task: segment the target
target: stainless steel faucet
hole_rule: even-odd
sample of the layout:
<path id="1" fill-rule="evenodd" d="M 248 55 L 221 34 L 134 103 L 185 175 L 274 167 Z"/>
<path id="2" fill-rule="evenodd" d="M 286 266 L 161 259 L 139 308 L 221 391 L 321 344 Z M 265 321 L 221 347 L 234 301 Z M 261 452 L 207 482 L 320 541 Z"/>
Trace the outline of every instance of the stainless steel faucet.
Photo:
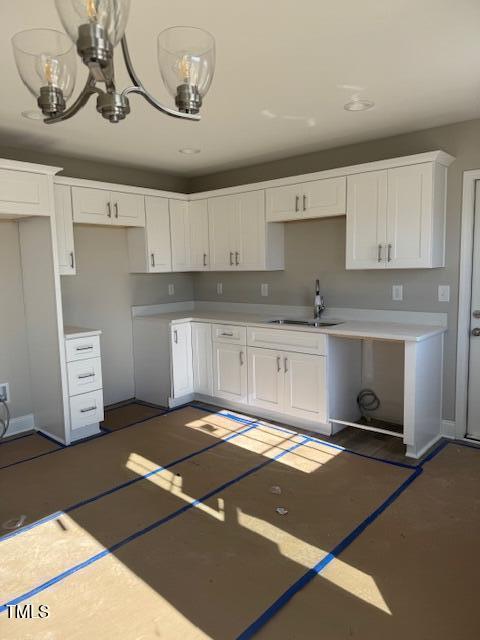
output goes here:
<path id="1" fill-rule="evenodd" d="M 314 311 L 314 320 L 320 320 L 322 313 L 325 311 L 326 307 L 323 296 L 320 293 L 320 283 L 318 278 L 315 283 L 315 288 Z"/>

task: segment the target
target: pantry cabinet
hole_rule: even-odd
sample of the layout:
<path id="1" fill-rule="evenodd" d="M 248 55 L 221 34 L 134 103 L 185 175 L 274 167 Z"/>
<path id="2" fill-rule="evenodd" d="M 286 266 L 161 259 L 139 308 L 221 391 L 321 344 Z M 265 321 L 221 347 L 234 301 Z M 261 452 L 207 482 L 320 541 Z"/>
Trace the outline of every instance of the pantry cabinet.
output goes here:
<path id="1" fill-rule="evenodd" d="M 144 196 L 134 193 L 115 191 L 110 191 L 106 189 L 72 186 L 73 218 L 76 223 L 140 227 L 145 227 L 145 211 Z"/>
<path id="2" fill-rule="evenodd" d="M 346 214 L 346 177 L 338 177 L 312 181 L 299 184 L 271 188 L 266 190 L 266 219 L 270 222 L 282 222 L 305 219 L 327 217 Z"/>
<path id="3" fill-rule="evenodd" d="M 60 275 L 76 275 L 76 265 L 74 244 L 73 221 L 73 217 L 71 195 L 71 191 L 70 187 L 63 185 L 54 185 L 55 219 L 57 246 L 57 255 L 59 271 Z"/>
<path id="4" fill-rule="evenodd" d="M 394 269 L 443 267 L 445 257 L 446 166 L 430 162 L 347 176 L 347 230 L 346 269 Z"/>
<path id="5" fill-rule="evenodd" d="M 170 236 L 170 225 L 169 202 L 168 198 L 145 196 L 145 228 L 130 228 L 127 232 L 130 272 L 135 273 L 160 273 L 172 271 L 172 262 Z"/>
<path id="6" fill-rule="evenodd" d="M 267 224 L 265 216 L 265 191 L 261 190 L 212 198 L 208 199 L 210 253 L 210 270 L 225 271 L 275 270 L 284 268 L 283 243 L 284 245 L 283 226 Z"/>

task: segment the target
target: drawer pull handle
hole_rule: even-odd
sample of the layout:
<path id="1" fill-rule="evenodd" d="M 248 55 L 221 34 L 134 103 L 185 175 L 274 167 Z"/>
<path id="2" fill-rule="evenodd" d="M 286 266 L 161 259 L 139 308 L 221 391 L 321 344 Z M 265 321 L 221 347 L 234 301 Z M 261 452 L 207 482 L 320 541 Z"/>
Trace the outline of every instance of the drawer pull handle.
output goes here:
<path id="1" fill-rule="evenodd" d="M 392 248 L 392 244 L 388 244 L 387 261 L 390 262 L 392 261 L 392 255 L 391 257 Z"/>
<path id="2" fill-rule="evenodd" d="M 153 252 L 151 255 L 151 266 L 154 267 L 155 267 L 155 256 Z"/>
<path id="3" fill-rule="evenodd" d="M 111 204 L 110 202 L 107 202 L 107 215 L 110 219 L 112 217 L 112 213 Z"/>
<path id="4" fill-rule="evenodd" d="M 295 212 L 299 212 L 300 208 L 300 197 L 298 194 L 295 199 Z"/>
<path id="5" fill-rule="evenodd" d="M 79 411 L 82 413 L 88 413 L 97 410 L 97 406 L 93 406 L 88 408 L 82 409 Z"/>
<path id="6" fill-rule="evenodd" d="M 305 195 L 303 195 L 303 211 L 305 212 L 307 209 L 307 196 Z"/>
<path id="7" fill-rule="evenodd" d="M 207 255 L 205 252 L 203 255 L 203 266 L 206 267 L 207 265 Z"/>
<path id="8" fill-rule="evenodd" d="M 280 372 L 281 370 L 281 357 L 279 356 L 277 356 L 277 372 Z"/>
<path id="9" fill-rule="evenodd" d="M 116 201 L 114 205 L 115 211 L 115 218 L 118 219 L 119 217 L 119 211 L 118 204 Z"/>
<path id="10" fill-rule="evenodd" d="M 88 345 L 90 346 L 76 347 L 76 351 L 82 351 L 93 350 L 93 345 Z"/>
<path id="11" fill-rule="evenodd" d="M 378 244 L 377 260 L 379 263 L 382 262 L 382 245 L 380 244 Z"/>
<path id="12" fill-rule="evenodd" d="M 233 266 L 234 264 L 233 260 L 234 254 L 233 252 L 230 252 L 230 266 Z"/>
<path id="13" fill-rule="evenodd" d="M 240 351 L 239 355 L 240 359 L 240 365 L 243 366 L 244 364 L 244 355 L 243 351 Z"/>
<path id="14" fill-rule="evenodd" d="M 174 341 L 177 345 L 178 343 L 178 331 L 176 330 L 174 330 Z"/>
<path id="15" fill-rule="evenodd" d="M 89 373 L 85 374 L 80 374 L 76 377 L 79 379 L 84 379 L 93 378 L 95 377 L 95 373 Z"/>
<path id="16" fill-rule="evenodd" d="M 238 266 L 239 266 L 240 262 L 240 255 L 238 251 L 236 252 L 235 253 L 235 265 Z"/>
<path id="17" fill-rule="evenodd" d="M 224 332 L 219 335 L 223 336 L 228 337 L 233 337 L 234 334 L 231 332 Z"/>
<path id="18" fill-rule="evenodd" d="M 288 373 L 288 359 L 286 356 L 284 359 L 284 369 L 285 373 Z"/>
<path id="19" fill-rule="evenodd" d="M 75 266 L 74 251 L 70 252 L 70 266 L 72 270 L 73 268 L 74 270 Z"/>

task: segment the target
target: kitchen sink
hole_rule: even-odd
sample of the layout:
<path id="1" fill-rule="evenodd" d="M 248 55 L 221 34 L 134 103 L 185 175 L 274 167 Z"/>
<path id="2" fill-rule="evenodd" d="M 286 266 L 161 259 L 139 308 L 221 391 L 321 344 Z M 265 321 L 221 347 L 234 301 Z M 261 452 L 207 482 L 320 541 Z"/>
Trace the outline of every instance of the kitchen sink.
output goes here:
<path id="1" fill-rule="evenodd" d="M 308 320 L 286 319 L 276 319 L 267 321 L 269 324 L 288 325 L 295 325 L 315 327 L 324 327 L 335 326 L 342 323 L 341 322 L 335 321 L 330 322 L 326 321 Z"/>

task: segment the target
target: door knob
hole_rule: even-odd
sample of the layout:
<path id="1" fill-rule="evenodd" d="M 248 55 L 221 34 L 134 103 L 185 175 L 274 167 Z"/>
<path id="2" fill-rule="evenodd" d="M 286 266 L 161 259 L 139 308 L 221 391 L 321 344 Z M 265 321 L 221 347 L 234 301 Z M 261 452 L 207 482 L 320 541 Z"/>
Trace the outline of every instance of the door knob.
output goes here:
<path id="1" fill-rule="evenodd" d="M 475 337 L 480 337 L 480 328 L 478 327 L 477 327 L 472 330 L 472 335 Z"/>

